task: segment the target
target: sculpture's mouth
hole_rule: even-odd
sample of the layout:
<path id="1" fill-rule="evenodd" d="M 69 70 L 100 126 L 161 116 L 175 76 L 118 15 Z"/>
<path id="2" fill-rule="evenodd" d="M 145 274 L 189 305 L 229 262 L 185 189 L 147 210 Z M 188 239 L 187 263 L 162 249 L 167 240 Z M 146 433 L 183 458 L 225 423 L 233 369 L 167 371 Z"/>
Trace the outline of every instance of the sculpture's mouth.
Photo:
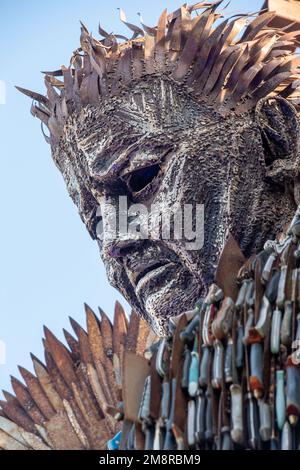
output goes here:
<path id="1" fill-rule="evenodd" d="M 151 282 L 158 281 L 159 278 L 166 273 L 169 268 L 175 264 L 171 262 L 155 262 L 140 272 L 137 276 L 135 281 L 136 285 L 136 294 L 139 296 L 148 286 Z"/>

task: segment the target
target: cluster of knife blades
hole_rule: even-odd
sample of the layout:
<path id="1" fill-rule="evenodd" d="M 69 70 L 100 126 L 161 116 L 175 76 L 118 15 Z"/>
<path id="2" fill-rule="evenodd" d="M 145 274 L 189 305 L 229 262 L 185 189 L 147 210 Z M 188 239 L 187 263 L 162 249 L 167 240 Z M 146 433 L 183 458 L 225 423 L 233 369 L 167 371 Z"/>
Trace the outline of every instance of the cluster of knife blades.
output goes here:
<path id="1" fill-rule="evenodd" d="M 197 449 L 224 450 L 240 449 L 259 450 L 289 450 L 300 449 L 300 233 L 300 210 L 298 209 L 285 238 L 280 243 L 267 241 L 263 251 L 247 260 L 237 276 L 239 291 L 236 299 L 226 296 L 216 284 L 211 285 L 206 298 L 199 300 L 194 309 L 170 320 L 171 335 L 152 345 L 148 353 L 150 364 L 150 372 L 146 379 L 139 409 L 139 421 L 145 440 L 144 448 L 148 450 L 174 450 Z M 124 448 L 135 449 L 136 422 L 130 430 Z"/>

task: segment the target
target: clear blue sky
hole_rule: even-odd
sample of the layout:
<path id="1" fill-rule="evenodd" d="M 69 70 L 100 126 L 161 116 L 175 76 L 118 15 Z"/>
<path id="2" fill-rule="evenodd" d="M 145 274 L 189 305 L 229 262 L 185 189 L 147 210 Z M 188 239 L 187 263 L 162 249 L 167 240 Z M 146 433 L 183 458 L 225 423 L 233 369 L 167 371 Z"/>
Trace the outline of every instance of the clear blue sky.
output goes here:
<path id="1" fill-rule="evenodd" d="M 17 363 L 31 369 L 30 351 L 42 358 L 42 327 L 45 323 L 58 337 L 62 338 L 62 328 L 69 328 L 68 314 L 84 324 L 83 302 L 89 303 L 94 310 L 99 304 L 110 316 L 113 311 L 114 301 L 122 298 L 107 282 L 96 244 L 89 237 L 65 188 L 62 178 L 51 159 L 49 146 L 45 143 L 40 130 L 40 122 L 29 114 L 30 100 L 16 91 L 13 85 L 17 85 L 44 93 L 42 70 L 54 70 L 63 64 L 68 65 L 71 53 L 79 44 L 80 29 L 79 24 L 80 19 L 96 34 L 98 22 L 109 31 L 129 33 L 118 19 L 117 7 L 123 7 L 129 21 L 138 22 L 137 12 L 141 11 L 146 24 L 154 25 L 160 13 L 166 6 L 171 12 L 181 4 L 180 0 L 161 0 L 157 1 L 141 0 L 96 0 L 34 0 L 1 0 L 0 15 L 1 59 L 0 80 L 5 80 L 7 93 L 5 105 L 0 105 L 0 172 L 1 177 L 0 194 L 1 217 L 0 248 L 0 339 L 6 343 L 6 365 L 0 365 L 0 387 L 10 390 L 9 374 L 18 375 Z M 260 10 L 263 0 L 233 0 L 227 10 L 231 13 Z"/>

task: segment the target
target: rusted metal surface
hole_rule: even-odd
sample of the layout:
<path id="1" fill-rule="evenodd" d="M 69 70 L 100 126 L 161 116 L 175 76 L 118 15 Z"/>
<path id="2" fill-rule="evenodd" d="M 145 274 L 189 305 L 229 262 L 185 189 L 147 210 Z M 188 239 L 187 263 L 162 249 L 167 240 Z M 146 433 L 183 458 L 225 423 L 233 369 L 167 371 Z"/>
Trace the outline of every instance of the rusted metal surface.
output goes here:
<path id="1" fill-rule="evenodd" d="M 58 340 L 48 328 L 44 328 L 45 338 L 44 342 L 46 365 L 33 355 L 31 355 L 36 375 L 19 366 L 20 372 L 25 384 L 12 376 L 11 382 L 16 396 L 4 391 L 5 401 L 1 401 L 0 432 L 0 448 L 21 450 L 28 449 L 46 450 L 50 448 L 55 449 L 105 449 L 107 442 L 121 427 L 115 416 L 123 414 L 122 408 L 118 408 L 122 399 L 122 373 L 123 357 L 126 350 L 125 343 L 126 338 L 132 343 L 128 337 L 128 321 L 121 305 L 116 303 L 113 326 L 106 314 L 100 309 L 100 319 L 86 304 L 87 332 L 76 322 L 70 319 L 77 338 L 65 331 L 68 347 Z M 139 319 L 133 316 L 135 327 L 130 329 L 139 328 Z M 137 354 L 133 348 L 133 354 Z"/>
<path id="2" fill-rule="evenodd" d="M 268 9 L 268 10 L 276 13 L 276 14 L 269 24 L 269 27 L 278 28 L 287 28 L 287 31 L 299 31 L 300 27 L 300 4 L 299 0 L 266 0 L 263 5 L 261 9 Z"/>

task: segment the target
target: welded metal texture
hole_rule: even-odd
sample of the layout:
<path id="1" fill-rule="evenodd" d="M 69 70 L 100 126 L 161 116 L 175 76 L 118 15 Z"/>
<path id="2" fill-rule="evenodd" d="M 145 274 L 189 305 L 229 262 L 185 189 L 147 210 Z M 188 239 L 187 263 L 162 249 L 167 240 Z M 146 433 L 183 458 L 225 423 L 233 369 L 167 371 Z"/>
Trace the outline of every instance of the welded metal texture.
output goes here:
<path id="1" fill-rule="evenodd" d="M 105 449 L 108 441 L 121 429 L 121 420 L 124 415 L 122 392 L 122 384 L 124 357 L 128 352 L 138 357 L 147 346 L 148 335 L 153 336 L 144 321 L 132 314 L 129 325 L 124 311 L 120 304 L 116 302 L 113 325 L 102 310 L 99 317 L 86 305 L 87 331 L 71 319 L 75 336 L 64 330 L 68 347 L 58 340 L 51 331 L 45 327 L 45 363 L 32 355 L 32 359 L 35 375 L 22 367 L 19 368 L 24 383 L 12 376 L 11 381 L 15 396 L 4 391 L 5 400 L 1 401 L 0 432 L 0 449 Z"/>

